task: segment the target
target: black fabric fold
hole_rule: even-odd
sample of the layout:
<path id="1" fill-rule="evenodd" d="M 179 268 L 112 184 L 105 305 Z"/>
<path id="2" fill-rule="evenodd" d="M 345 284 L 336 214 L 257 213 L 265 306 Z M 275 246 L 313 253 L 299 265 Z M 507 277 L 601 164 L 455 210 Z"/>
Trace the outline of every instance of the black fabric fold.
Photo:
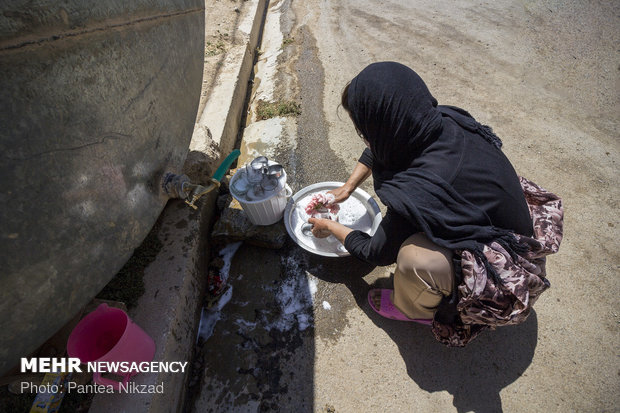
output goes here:
<path id="1" fill-rule="evenodd" d="M 502 140 L 493 132 L 491 127 L 479 123 L 466 111 L 464 109 L 448 105 L 439 105 L 438 108 L 443 115 L 451 118 L 461 127 L 470 132 L 478 134 L 494 146 L 499 149 L 502 147 Z"/>

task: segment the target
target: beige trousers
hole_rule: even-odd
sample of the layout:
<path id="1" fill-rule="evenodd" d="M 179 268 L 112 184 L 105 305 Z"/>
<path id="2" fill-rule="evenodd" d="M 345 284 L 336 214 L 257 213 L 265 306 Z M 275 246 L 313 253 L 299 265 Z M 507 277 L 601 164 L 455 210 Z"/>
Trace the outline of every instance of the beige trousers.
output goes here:
<path id="1" fill-rule="evenodd" d="M 400 248 L 397 260 L 397 266 L 394 276 L 394 305 L 409 318 L 416 319 L 432 319 L 443 296 L 452 294 L 454 278 L 454 271 L 452 261 L 452 251 L 437 245 L 430 241 L 424 233 L 417 233 L 406 240 Z"/>

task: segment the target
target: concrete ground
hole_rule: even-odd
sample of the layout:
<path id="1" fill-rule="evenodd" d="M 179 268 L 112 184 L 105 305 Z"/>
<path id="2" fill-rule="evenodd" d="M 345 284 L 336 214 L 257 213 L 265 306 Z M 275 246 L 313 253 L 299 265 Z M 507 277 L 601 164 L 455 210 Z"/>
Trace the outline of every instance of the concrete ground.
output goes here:
<path id="1" fill-rule="evenodd" d="M 363 147 L 344 111 L 338 111 L 339 95 L 346 82 L 372 61 L 393 60 L 407 64 L 419 73 L 440 103 L 464 107 L 483 123 L 489 124 L 504 141 L 504 150 L 519 173 L 563 197 L 565 208 L 565 236 L 559 253 L 548 259 L 547 271 L 552 288 L 539 299 L 530 318 L 523 324 L 483 334 L 464 349 L 447 348 L 435 341 L 426 327 L 385 320 L 373 313 L 365 299 L 370 284 L 388 285 L 391 267 L 371 268 L 352 258 L 327 259 L 309 254 L 290 242 L 278 251 L 243 245 L 234 256 L 229 280 L 234 292 L 201 354 L 202 378 L 187 409 L 196 412 L 288 411 L 373 412 L 395 411 L 448 412 L 516 412 L 617 411 L 620 404 L 620 328 L 618 228 L 619 82 L 620 6 L 613 2 L 543 1 L 503 1 L 307 0 L 302 2 L 270 1 L 255 79 L 251 108 L 241 146 L 246 160 L 260 153 L 283 163 L 294 191 L 316 182 L 347 179 Z M 301 102 L 301 116 L 257 121 L 254 113 L 257 100 L 292 100 Z"/>

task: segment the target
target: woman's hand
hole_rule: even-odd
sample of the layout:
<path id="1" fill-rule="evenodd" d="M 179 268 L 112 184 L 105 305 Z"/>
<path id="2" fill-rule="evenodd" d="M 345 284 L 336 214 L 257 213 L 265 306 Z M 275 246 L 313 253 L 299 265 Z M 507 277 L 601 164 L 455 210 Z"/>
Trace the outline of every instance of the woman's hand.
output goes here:
<path id="1" fill-rule="evenodd" d="M 330 235 L 332 235 L 337 239 L 344 245 L 347 235 L 353 230 L 350 228 L 345 226 L 338 222 L 332 220 L 326 219 L 310 218 L 307 222 L 313 225 L 312 232 L 315 237 L 320 238 L 324 238 Z"/>
<path id="2" fill-rule="evenodd" d="M 331 235 L 332 233 L 329 227 L 332 221 L 328 219 L 309 218 L 308 223 L 313 224 L 312 233 L 316 238 L 325 238 Z"/>
<path id="3" fill-rule="evenodd" d="M 346 184 L 342 186 L 333 190 L 327 192 L 333 194 L 335 198 L 334 202 L 339 203 L 343 202 L 350 197 L 351 193 L 353 192 L 354 188 L 353 189 L 348 185 Z"/>

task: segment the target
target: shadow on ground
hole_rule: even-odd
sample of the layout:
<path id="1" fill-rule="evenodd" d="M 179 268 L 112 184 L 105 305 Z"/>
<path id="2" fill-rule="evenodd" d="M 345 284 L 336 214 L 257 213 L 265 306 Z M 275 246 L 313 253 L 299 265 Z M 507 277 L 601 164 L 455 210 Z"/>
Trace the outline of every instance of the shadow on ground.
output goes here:
<path id="1" fill-rule="evenodd" d="M 527 321 L 520 325 L 500 328 L 494 331 L 484 332 L 465 348 L 449 348 L 435 340 L 428 327 L 412 323 L 405 323 L 386 319 L 373 312 L 367 301 L 367 293 L 370 288 L 393 288 L 392 278 L 379 278 L 371 286 L 362 278 L 371 272 L 373 268 L 353 258 L 333 260 L 314 258 L 321 270 L 314 275 L 327 282 L 344 284 L 350 289 L 358 305 L 377 326 L 385 330 L 398 347 L 401 355 L 406 364 L 408 373 L 421 389 L 429 392 L 448 391 L 453 397 L 453 404 L 458 412 L 502 412 L 500 392 L 523 374 L 532 362 L 537 342 L 538 328 L 536 313 L 532 312 Z"/>
<path id="2" fill-rule="evenodd" d="M 312 322 L 312 301 L 310 287 L 305 274 L 305 265 L 294 252 L 287 254 L 274 250 L 244 245 L 237 251 L 230 270 L 229 283 L 233 288 L 232 299 L 222 310 L 212 335 L 201 348 L 194 368 L 201 373 L 199 389 L 192 391 L 189 412 L 218 412 L 295 411 L 299 413 L 313 412 L 313 394 L 314 330 Z"/>
<path id="3" fill-rule="evenodd" d="M 192 404 L 194 412 L 285 411 L 314 412 L 314 390 L 315 330 L 313 322 L 313 276 L 330 285 L 340 284 L 354 296 L 351 306 L 358 305 L 376 325 L 384 330 L 397 345 L 411 379 L 422 389 L 430 393 L 448 391 L 453 397 L 453 404 L 458 411 L 495 412 L 502 411 L 500 392 L 524 373 L 532 361 L 537 342 L 537 317 L 533 312 L 526 323 L 483 333 L 465 348 L 449 348 L 436 341 L 427 326 L 387 320 L 372 311 L 367 301 L 367 293 L 370 287 L 392 288 L 392 279 L 384 277 L 376 279 L 371 286 L 367 281 L 384 272 L 353 258 L 328 259 L 310 254 L 289 242 L 283 249 L 278 251 L 243 245 L 236 254 L 230 273 L 230 283 L 234 289 L 233 297 L 222 311 L 221 318 L 198 358 L 203 374 L 201 387 Z"/>

